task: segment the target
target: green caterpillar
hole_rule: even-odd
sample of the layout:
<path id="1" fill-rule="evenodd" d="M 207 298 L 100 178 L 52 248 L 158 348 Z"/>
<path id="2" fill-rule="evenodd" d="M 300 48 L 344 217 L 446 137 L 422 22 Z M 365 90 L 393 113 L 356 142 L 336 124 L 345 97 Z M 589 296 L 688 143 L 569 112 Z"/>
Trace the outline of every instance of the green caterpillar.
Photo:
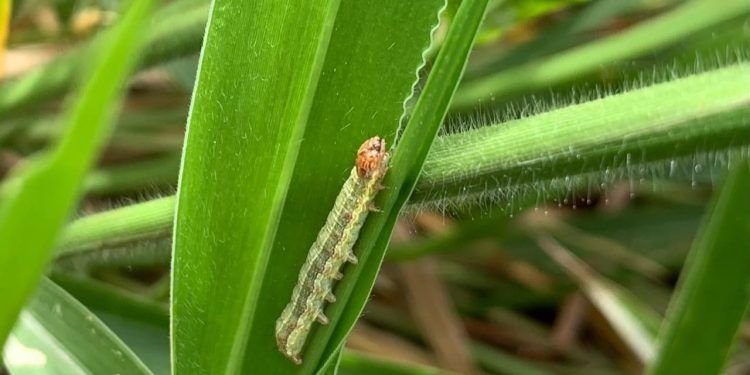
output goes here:
<path id="1" fill-rule="evenodd" d="M 386 151 L 386 142 L 376 135 L 364 142 L 357 152 L 356 164 L 337 197 L 334 205 L 308 254 L 307 258 L 300 271 L 297 284 L 293 291 L 291 299 L 276 322 L 276 340 L 280 351 L 297 365 L 302 363 L 301 353 L 313 323 L 316 320 L 322 324 L 328 324 L 328 319 L 323 312 L 326 302 L 333 303 L 336 299 L 332 291 L 333 284 L 344 275 L 339 271 L 346 262 L 357 264 L 357 258 L 352 250 L 361 229 L 369 212 L 375 209 L 372 203 L 378 191 L 382 189 L 381 182 L 386 172 L 389 155 Z"/>

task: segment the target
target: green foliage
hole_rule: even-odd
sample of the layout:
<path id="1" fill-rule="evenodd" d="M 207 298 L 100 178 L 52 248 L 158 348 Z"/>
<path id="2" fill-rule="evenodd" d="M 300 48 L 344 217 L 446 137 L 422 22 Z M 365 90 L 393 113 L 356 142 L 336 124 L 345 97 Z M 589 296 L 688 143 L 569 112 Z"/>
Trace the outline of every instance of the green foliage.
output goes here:
<path id="1" fill-rule="evenodd" d="M 372 288 L 394 226 L 402 208 L 406 203 L 416 182 L 430 146 L 448 110 L 448 105 L 462 75 L 467 59 L 485 12 L 487 1 L 471 1 L 460 4 L 434 66 L 433 72 L 438 72 L 439 79 L 435 79 L 435 74 L 430 76 L 402 135 L 397 141 L 390 165 L 391 171 L 384 181 L 387 188 L 375 202 L 385 214 L 377 216 L 366 224 L 354 249 L 359 258 L 359 265 L 350 272 L 357 278 L 344 279 L 337 288 L 337 299 L 348 302 L 334 305 L 329 314 L 336 320 L 341 313 L 342 323 L 335 327 L 331 342 L 326 349 L 329 354 L 340 348 L 349 332 L 360 315 Z M 323 334 L 329 333 L 323 328 Z"/>
<path id="2" fill-rule="evenodd" d="M 119 3 L 67 0 L 54 4 L 15 2 L 9 42 L 10 52 L 31 42 L 69 48 L 44 64 L 0 82 L 0 312 L 0 334 L 11 332 L 0 374 L 95 373 L 450 374 L 455 360 L 489 373 L 617 374 L 647 368 L 652 374 L 741 372 L 750 366 L 747 330 L 749 234 L 750 69 L 746 22 L 750 7 L 741 0 L 451 1 L 440 0 L 367 2 L 316 0 L 299 4 L 279 1 L 177 0 L 149 14 L 149 0 L 139 0 L 119 14 Z M 334 290 L 337 300 L 325 308 L 328 325 L 314 324 L 298 367 L 277 351 L 273 327 L 295 286 L 300 268 L 352 165 L 358 145 L 376 134 L 386 139 L 391 157 L 385 186 L 355 245 L 358 265 L 347 265 Z M 133 66 L 150 69 L 137 76 L 122 116 L 114 117 L 118 96 Z M 429 262 L 434 268 L 420 286 L 403 287 L 411 268 L 402 262 Z M 683 262 L 711 191 L 721 175 L 723 180 L 684 266 Z M 53 249 L 55 259 L 35 296 L 27 301 Z M 86 79 L 72 100 L 59 101 L 81 73 Z M 99 168 L 88 173 L 108 137 Z M 62 228 L 75 208 L 86 213 Z M 415 304 L 414 292 L 434 302 Z M 443 329 L 460 329 L 444 337 L 434 333 Z"/>
<path id="3" fill-rule="evenodd" d="M 207 1 L 181 0 L 173 3 L 154 14 L 150 26 L 139 30 L 139 38 L 144 38 L 146 45 L 145 51 L 139 62 L 146 67 L 177 56 L 184 56 L 199 47 L 204 28 L 208 6 Z M 100 37 L 91 43 L 91 47 L 75 49 L 21 76 L 9 79 L 3 83 L 3 89 L 0 93 L 0 115 L 6 115 L 63 93 L 75 82 L 79 66 L 93 53 L 97 53 L 98 46 L 107 42 Z"/>
<path id="4" fill-rule="evenodd" d="M 715 1 L 693 0 L 686 2 L 675 10 L 614 35 L 541 59 L 532 61 L 468 84 L 461 88 L 452 104 L 456 108 L 465 110 L 483 100 L 501 100 L 520 92 L 532 92 L 594 72 L 604 66 L 642 55 L 675 43 L 686 37 L 710 28 L 730 19 L 747 15 L 750 9 L 744 0 L 722 0 L 719 7 Z"/>
<path id="5" fill-rule="evenodd" d="M 700 373 L 720 373 L 728 357 L 739 327 L 745 319 L 750 303 L 750 205 L 750 164 L 744 160 L 736 163 L 723 182 L 723 186 L 713 199 L 711 211 L 708 215 L 688 257 L 676 294 L 671 302 L 666 321 L 659 338 L 660 347 L 656 358 L 649 370 L 649 374 Z"/>
<path id="6" fill-rule="evenodd" d="M 299 267 L 285 265 L 301 263 L 337 192 L 359 144 L 373 133 L 392 138 L 421 60 L 421 51 L 426 47 L 441 1 L 418 4 L 379 4 L 368 7 L 345 3 L 335 13 L 336 23 L 312 32 L 299 29 L 299 22 L 310 19 L 309 11 L 294 10 L 300 20 L 278 16 L 289 29 L 274 30 L 283 40 L 316 43 L 333 30 L 330 41 L 311 50 L 321 61 L 308 68 L 309 83 L 301 86 L 299 110 L 290 112 L 289 94 L 279 92 L 278 86 L 301 74 L 299 66 L 289 65 L 289 79 L 277 70 L 289 60 L 312 65 L 313 57 L 277 55 L 267 33 L 258 33 L 258 42 L 246 44 L 247 54 L 258 56 L 254 75 L 222 70 L 208 82 L 216 93 L 204 99 L 200 96 L 202 74 L 209 74 L 213 57 L 208 45 L 204 51 L 191 118 L 181 181 L 175 249 L 173 311 L 176 358 L 182 357 L 180 345 L 191 345 L 183 354 L 193 359 L 198 353 L 217 364 L 223 360 L 204 355 L 205 345 L 195 338 L 198 333 L 218 348 L 231 342 L 225 338 L 237 335 L 236 343 L 232 345 L 233 357 L 224 361 L 238 369 L 252 362 L 253 368 L 293 371 L 295 367 L 278 353 L 273 342 L 273 326 L 294 285 Z M 267 93 L 245 92 L 233 106 L 235 117 L 227 117 L 226 102 L 216 102 L 215 97 L 228 97 L 236 91 L 238 78 L 243 77 L 254 82 L 277 79 L 263 88 Z M 228 154 L 213 153 L 218 159 L 210 163 L 202 151 L 194 151 L 195 160 L 190 159 L 191 139 L 208 149 L 214 149 L 216 142 L 234 142 Z M 272 194 L 267 187 L 276 185 L 262 178 L 282 179 L 292 179 L 289 191 L 283 188 Z M 288 158 L 278 155 L 283 149 L 267 147 L 285 140 L 291 149 Z M 214 305 L 214 310 L 198 320 L 200 313 L 194 309 L 204 303 Z M 408 39 L 395 40 L 367 37 L 387 33 L 396 37 L 399 29 Z M 181 242 L 181 214 L 189 225 L 200 225 L 183 229 L 192 236 Z M 373 102 L 363 88 L 377 89 L 383 102 Z M 316 186 L 316 194 L 328 193 L 311 204 L 308 186 Z M 252 208 L 239 217 L 235 209 L 238 201 Z M 323 22 L 332 17 L 325 8 L 316 8 Z M 227 173 L 220 190 L 216 190 L 217 173 Z M 304 364 L 313 370 L 318 360 L 308 355 Z M 195 214 L 217 221 L 191 221 Z M 365 14 L 372 23 L 365 28 L 360 20 Z M 217 331 L 227 332 L 220 342 L 215 344 Z M 193 127 L 212 133 L 193 135 Z M 391 72 L 391 80 L 381 80 L 383 72 Z M 194 196 L 194 207 L 181 199 Z M 218 234 L 206 238 L 204 234 L 207 228 Z M 269 47 L 265 56 L 258 48 L 262 45 Z M 210 369 L 214 365 L 186 364 Z M 238 133 L 233 137 L 228 135 L 228 127 Z M 268 25 L 247 25 L 265 30 Z M 306 52 L 303 44 L 294 51 Z M 298 143 L 304 129 L 304 144 Z M 331 133 L 337 133 L 336 141 L 331 141 Z M 251 181 L 257 181 L 257 189 L 253 190 Z M 205 100 L 208 108 L 197 107 Z M 335 149 L 319 145 L 336 144 Z M 283 164 L 262 165 L 264 161 Z M 271 132 L 261 138 L 261 130 Z M 223 27 L 223 22 L 217 20 L 216 27 Z M 216 46 L 216 53 L 227 53 Z M 236 68 L 246 73 L 244 65 Z M 227 297 L 216 297 L 223 291 Z M 283 59 L 275 62 L 271 56 Z M 262 172 L 272 174 L 264 178 Z M 236 285 L 228 289 L 222 285 Z"/>
<path id="7" fill-rule="evenodd" d="M 83 305 L 50 280 L 44 278 L 23 312 L 4 349 L 4 362 L 12 373 L 18 375 L 59 374 L 94 374 L 101 373 L 142 374 L 152 373 L 118 337 L 91 312 L 86 309 Z"/>
<path id="8" fill-rule="evenodd" d="M 462 206 L 478 202 L 500 205 L 512 214 L 531 205 L 555 204 L 565 199 L 575 203 L 574 191 L 585 189 L 584 199 L 589 199 L 593 193 L 622 179 L 637 180 L 654 176 L 691 176 L 695 169 L 709 168 L 713 164 L 746 157 L 750 130 L 750 111 L 745 104 L 750 98 L 750 64 L 739 64 L 554 110 L 469 131 L 437 137 L 428 155 L 409 204 L 418 207 Z M 62 251 L 73 254 L 93 246 L 113 248 L 144 238 L 163 238 L 169 235 L 172 222 L 172 198 L 163 199 L 122 208 L 81 220 L 69 228 Z M 129 223 L 138 227 L 113 226 L 108 230 L 98 229 L 105 220 Z M 664 97 L 675 98 L 667 104 L 657 99 Z M 321 209 L 321 218 L 328 211 Z"/>
<path id="9" fill-rule="evenodd" d="M 537 244 L 552 258 L 564 268 L 579 285 L 581 289 L 588 299 L 605 318 L 626 344 L 629 350 L 633 352 L 642 363 L 650 361 L 654 356 L 654 337 L 660 323 L 660 317 L 647 306 L 634 297 L 620 286 L 602 277 L 592 270 L 581 260 L 576 257 L 552 238 L 542 234 L 538 234 Z"/>
<path id="10" fill-rule="evenodd" d="M 273 0 L 241 3 L 218 1 L 212 8 L 189 116 L 176 210 L 172 279 L 172 345 L 175 374 L 242 372 L 246 350 L 254 351 L 257 347 L 249 344 L 248 332 L 257 322 L 255 312 L 259 302 L 258 296 L 301 139 L 307 124 L 313 97 L 338 7 L 338 1 L 315 1 L 300 7 L 283 6 Z M 267 15 L 262 23 L 245 23 L 240 21 L 256 14 Z M 248 208 L 237 213 L 237 205 Z M 279 46 L 284 46 L 285 53 L 279 53 Z"/>
<path id="11" fill-rule="evenodd" d="M 622 179 L 636 180 L 653 175 L 691 174 L 693 168 L 701 168 L 731 157 L 731 149 L 746 158 L 750 129 L 750 109 L 746 104 L 750 99 L 750 64 L 743 63 L 566 107 L 494 126 L 487 127 L 439 138 L 431 152 L 412 200 L 416 202 L 433 202 L 444 205 L 486 199 L 507 205 L 511 213 L 531 204 L 542 205 L 569 194 L 577 187 L 592 190 Z"/>
<path id="12" fill-rule="evenodd" d="M 341 365 L 337 374 L 346 375 L 367 375 L 371 374 L 376 375 L 435 375 L 450 375 L 452 373 L 432 368 L 417 366 L 407 366 L 381 360 L 352 352 L 343 352 L 341 360 Z"/>
<path id="13" fill-rule="evenodd" d="M 32 291 L 45 266 L 47 259 L 59 232 L 77 201 L 79 187 L 85 174 L 93 163 L 108 135 L 112 116 L 116 109 L 123 85 L 138 55 L 142 39 L 139 32 L 143 27 L 143 19 L 148 16 L 151 5 L 150 0 L 139 0 L 134 2 L 119 24 L 101 40 L 83 86 L 71 104 L 65 118 L 66 131 L 53 150 L 36 158 L 4 183 L 0 205 L 0 238 L 4 239 L 0 245 L 0 293 L 5 301 L 0 307 L 0 343 L 4 342 L 21 308 Z"/>

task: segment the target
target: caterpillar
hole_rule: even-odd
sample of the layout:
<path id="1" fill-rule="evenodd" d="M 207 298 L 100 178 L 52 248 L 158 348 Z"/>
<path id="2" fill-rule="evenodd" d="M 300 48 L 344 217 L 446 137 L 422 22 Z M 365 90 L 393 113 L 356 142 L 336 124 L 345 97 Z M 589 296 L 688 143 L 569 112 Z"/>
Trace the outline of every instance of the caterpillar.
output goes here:
<path id="1" fill-rule="evenodd" d="M 353 251 L 353 247 L 369 212 L 376 210 L 372 202 L 379 190 L 383 189 L 381 182 L 386 172 L 389 155 L 386 151 L 386 143 L 382 138 L 375 136 L 365 141 L 358 150 L 355 165 L 337 197 L 324 225 L 319 232 L 301 269 L 290 300 L 277 320 L 275 330 L 276 339 L 279 350 L 294 363 L 298 365 L 302 363 L 301 353 L 313 323 L 317 321 L 324 325 L 329 323 L 323 311 L 326 303 L 336 302 L 332 289 L 335 282 L 343 277 L 341 269 L 346 262 L 357 264 L 357 258 Z"/>

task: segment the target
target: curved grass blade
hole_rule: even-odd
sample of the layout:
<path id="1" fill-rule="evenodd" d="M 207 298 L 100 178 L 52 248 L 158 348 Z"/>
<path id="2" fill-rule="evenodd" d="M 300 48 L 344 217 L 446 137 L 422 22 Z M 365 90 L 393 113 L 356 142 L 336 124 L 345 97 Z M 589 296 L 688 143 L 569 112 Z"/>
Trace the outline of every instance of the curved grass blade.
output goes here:
<path id="1" fill-rule="evenodd" d="M 174 2 L 156 12 L 151 19 L 151 24 L 148 28 L 141 30 L 140 38 L 145 38 L 146 47 L 140 61 L 142 67 L 148 67 L 175 57 L 185 56 L 197 51 L 204 31 L 208 6 L 208 1 L 184 0 Z M 96 45 L 101 43 L 101 37 L 97 37 L 93 43 L 82 48 L 77 48 L 41 66 L 21 75 L 0 82 L 3 88 L 0 92 L 0 115 L 5 115 L 62 94 L 74 83 L 79 66 L 85 61 Z"/>
<path id="2" fill-rule="evenodd" d="M 415 185 L 428 151 L 448 110 L 448 106 L 462 74 L 479 27 L 483 19 L 487 4 L 487 0 L 462 1 L 455 16 L 434 66 L 401 138 L 398 141 L 392 157 L 391 169 L 383 185 L 390 187 L 382 192 L 376 203 L 385 212 L 367 222 L 354 249 L 360 260 L 358 266 L 351 270 L 354 277 L 344 279 L 338 287 L 337 297 L 342 303 L 334 304 L 329 312 L 333 321 L 341 320 L 337 325 L 326 326 L 317 333 L 322 341 L 328 341 L 324 352 L 329 355 L 338 350 L 361 313 L 368 298 L 376 276 L 380 268 L 393 226 Z M 316 348 L 311 354 L 317 357 L 321 348 Z"/>
<path id="3" fill-rule="evenodd" d="M 169 327 L 168 304 L 156 302 L 145 298 L 141 295 L 130 292 L 124 290 L 94 279 L 55 272 L 51 277 L 53 281 L 80 302 L 106 324 L 143 362 L 154 374 L 163 375 L 170 375 Z"/>
<path id="4" fill-rule="evenodd" d="M 565 248 L 549 235 L 541 232 L 535 233 L 537 245 L 542 249 L 566 271 L 571 278 L 576 282 L 592 304 L 605 318 L 629 349 L 642 363 L 646 363 L 654 357 L 654 337 L 661 319 L 658 314 L 619 285 L 599 275 L 584 262 Z"/>
<path id="5" fill-rule="evenodd" d="M 65 116 L 66 132 L 52 151 L 31 161 L 2 187 L 3 198 L 0 202 L 0 293 L 3 299 L 0 309 L 0 344 L 4 341 L 19 311 L 30 294 L 42 272 L 59 232 L 75 205 L 79 189 L 85 174 L 93 163 L 99 150 L 107 138 L 112 119 L 124 84 L 139 53 L 144 27 L 143 19 L 147 18 L 152 4 L 152 0 L 135 0 L 117 26 L 107 33 L 97 52 L 80 92 L 75 98 Z"/>
<path id="6" fill-rule="evenodd" d="M 733 341 L 746 316 L 750 302 L 750 225 L 750 165 L 746 159 L 737 163 L 726 177 L 722 188 L 715 195 L 710 213 L 706 217 L 703 227 L 694 243 L 687 260 L 677 289 L 668 309 L 666 322 L 660 332 L 656 359 L 648 370 L 649 374 L 675 374 L 679 373 L 716 374 L 720 373 L 731 351 Z"/>
<path id="7" fill-rule="evenodd" d="M 79 302 L 50 280 L 43 278 L 37 291 L 21 314 L 20 318 L 4 348 L 4 362 L 13 375 L 70 374 L 151 374 L 151 372 L 119 338 L 91 312 Z"/>
<path id="8" fill-rule="evenodd" d="M 741 17 L 749 13 L 750 9 L 744 0 L 724 0 L 719 4 L 709 0 L 691 0 L 671 11 L 616 34 L 554 55 L 540 60 L 536 60 L 474 81 L 460 88 L 452 105 L 455 110 L 467 110 L 484 100 L 503 100 L 520 91 L 530 91 L 542 89 L 592 72 L 604 65 L 617 63 L 674 44 L 686 37 L 731 19 Z"/>

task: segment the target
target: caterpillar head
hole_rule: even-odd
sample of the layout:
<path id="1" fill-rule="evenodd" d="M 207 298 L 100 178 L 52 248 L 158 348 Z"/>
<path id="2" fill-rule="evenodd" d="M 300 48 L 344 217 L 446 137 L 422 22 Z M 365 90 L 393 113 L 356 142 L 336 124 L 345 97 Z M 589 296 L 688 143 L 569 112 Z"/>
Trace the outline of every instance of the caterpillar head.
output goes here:
<path id="1" fill-rule="evenodd" d="M 366 178 L 378 173 L 384 173 L 387 168 L 388 153 L 386 151 L 386 143 L 384 139 L 378 136 L 374 136 L 363 143 L 360 147 L 357 153 L 356 166 L 359 177 Z"/>

